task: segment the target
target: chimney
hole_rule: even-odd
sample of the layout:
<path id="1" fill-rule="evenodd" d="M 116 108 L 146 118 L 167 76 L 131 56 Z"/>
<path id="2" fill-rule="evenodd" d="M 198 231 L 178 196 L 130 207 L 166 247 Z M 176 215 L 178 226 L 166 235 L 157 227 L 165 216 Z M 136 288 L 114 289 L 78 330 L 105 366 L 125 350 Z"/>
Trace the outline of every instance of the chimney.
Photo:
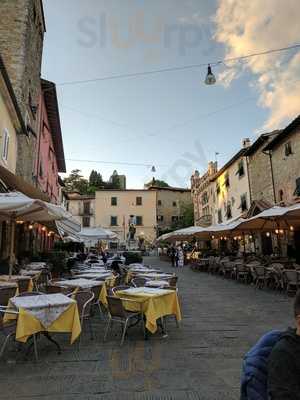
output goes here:
<path id="1" fill-rule="evenodd" d="M 250 147 L 251 146 L 251 142 L 250 138 L 246 138 L 242 139 L 242 147 L 245 149 Z"/>

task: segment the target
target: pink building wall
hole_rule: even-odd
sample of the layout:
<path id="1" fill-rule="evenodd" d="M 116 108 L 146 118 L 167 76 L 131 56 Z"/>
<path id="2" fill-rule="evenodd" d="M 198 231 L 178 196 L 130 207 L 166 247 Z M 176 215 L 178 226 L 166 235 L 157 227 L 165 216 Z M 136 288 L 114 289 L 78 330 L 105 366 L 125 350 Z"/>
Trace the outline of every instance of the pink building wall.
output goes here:
<path id="1" fill-rule="evenodd" d="M 52 136 L 51 128 L 49 123 L 47 110 L 43 94 L 41 94 L 39 104 L 39 126 L 40 128 L 38 133 L 36 167 L 35 172 L 37 183 L 40 189 L 49 196 L 51 202 L 56 203 L 60 202 L 59 201 L 58 167 Z"/>

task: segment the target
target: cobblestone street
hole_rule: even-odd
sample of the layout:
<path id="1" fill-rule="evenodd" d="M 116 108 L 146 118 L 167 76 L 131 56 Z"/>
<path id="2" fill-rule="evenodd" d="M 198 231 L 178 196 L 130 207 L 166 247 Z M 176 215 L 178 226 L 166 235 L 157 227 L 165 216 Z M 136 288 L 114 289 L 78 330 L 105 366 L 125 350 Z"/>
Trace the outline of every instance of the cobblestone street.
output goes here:
<path id="1" fill-rule="evenodd" d="M 12 344 L 4 359 L 0 361 L 0 398 L 8 400 L 34 399 L 53 400 L 80 400 L 111 399 L 154 400 L 158 399 L 173 400 L 215 400 L 238 399 L 240 373 L 242 357 L 249 347 L 265 332 L 274 328 L 282 329 L 292 323 L 291 300 L 285 296 L 266 290 L 261 290 L 218 277 L 191 271 L 188 266 L 182 270 L 177 270 L 179 277 L 179 292 L 183 319 L 178 329 L 173 318 L 168 318 L 167 324 L 168 338 L 163 338 L 159 332 L 144 342 L 140 325 L 130 329 L 123 347 L 119 347 L 120 329 L 116 330 L 106 343 L 102 343 L 106 323 L 97 316 L 94 319 L 94 329 L 97 334 L 95 340 L 91 341 L 88 334 L 83 339 L 80 351 L 76 344 L 69 346 L 69 337 L 64 335 L 55 336 L 64 348 L 62 354 L 58 355 L 53 346 L 41 339 L 39 343 L 40 362 L 34 363 L 32 353 L 25 362 L 23 352 L 16 353 Z M 155 258 L 146 258 L 145 263 L 160 267 L 164 270 L 174 270 L 166 263 L 160 262 Z"/>

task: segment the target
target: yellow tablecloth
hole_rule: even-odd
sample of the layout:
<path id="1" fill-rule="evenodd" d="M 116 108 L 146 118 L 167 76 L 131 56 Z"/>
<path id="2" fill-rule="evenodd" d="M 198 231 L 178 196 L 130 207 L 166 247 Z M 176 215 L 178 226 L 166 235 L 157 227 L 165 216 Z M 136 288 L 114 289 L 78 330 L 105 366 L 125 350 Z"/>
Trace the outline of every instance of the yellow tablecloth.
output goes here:
<path id="1" fill-rule="evenodd" d="M 31 335 L 41 332 L 45 331 L 50 332 L 71 333 L 71 344 L 77 339 L 81 332 L 81 327 L 77 304 L 75 303 L 69 306 L 67 310 L 62 313 L 50 326 L 51 327 L 46 328 L 29 312 L 21 308 L 19 310 L 19 315 L 5 314 L 4 319 L 4 323 L 17 318 L 16 340 L 25 343 Z"/>
<path id="2" fill-rule="evenodd" d="M 118 291 L 116 296 L 123 298 L 127 298 L 135 301 L 135 303 L 129 302 L 124 301 L 124 307 L 129 311 L 142 311 L 146 318 L 146 327 L 151 333 L 155 333 L 157 329 L 157 320 L 163 316 L 172 315 L 176 315 L 177 321 L 181 321 L 181 313 L 177 293 L 176 291 L 167 291 L 167 289 L 165 294 L 159 294 L 155 295 L 147 293 L 140 293 L 132 295 L 128 295 L 125 291 Z"/>
<path id="3" fill-rule="evenodd" d="M 105 306 L 107 306 L 107 301 L 106 296 L 107 298 L 107 291 L 106 286 L 107 285 L 103 284 L 101 289 L 99 299 L 101 303 Z"/>

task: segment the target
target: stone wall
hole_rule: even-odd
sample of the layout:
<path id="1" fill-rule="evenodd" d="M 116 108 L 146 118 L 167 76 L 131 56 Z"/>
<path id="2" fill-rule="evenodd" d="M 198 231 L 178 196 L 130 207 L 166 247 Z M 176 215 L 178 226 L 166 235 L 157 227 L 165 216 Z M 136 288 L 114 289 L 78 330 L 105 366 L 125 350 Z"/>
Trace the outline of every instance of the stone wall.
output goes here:
<path id="1" fill-rule="evenodd" d="M 262 152 L 263 148 L 267 145 L 267 140 L 255 153 L 248 157 L 248 169 L 250 185 L 251 197 L 252 201 L 262 200 L 266 200 L 272 204 L 274 204 L 273 184 L 272 181 L 271 165 L 269 155 Z"/>
<path id="2" fill-rule="evenodd" d="M 43 17 L 42 4 L 40 0 L 0 0 L 0 7 L 1 22 L 0 27 L 0 52 L 2 56 L 15 92 L 19 106 L 25 122 L 28 127 L 28 136 L 24 135 L 18 135 L 18 147 L 17 168 L 16 173 L 21 176 L 29 182 L 33 182 L 33 175 L 34 163 L 36 152 L 36 140 L 35 136 L 31 131 L 38 133 L 38 117 L 33 111 L 31 106 L 37 106 L 40 90 L 40 80 L 43 43 L 45 29 Z"/>
<path id="3" fill-rule="evenodd" d="M 298 126 L 295 130 L 288 135 L 280 144 L 273 149 L 272 153 L 272 157 L 274 177 L 274 182 L 276 197 L 276 202 L 284 201 L 286 203 L 292 202 L 295 198 L 294 194 L 296 187 L 296 179 L 300 177 L 300 127 Z M 286 156 L 285 151 L 285 146 L 288 141 L 291 145 L 292 154 Z M 282 191 L 282 200 L 280 197 L 279 192 Z"/>

